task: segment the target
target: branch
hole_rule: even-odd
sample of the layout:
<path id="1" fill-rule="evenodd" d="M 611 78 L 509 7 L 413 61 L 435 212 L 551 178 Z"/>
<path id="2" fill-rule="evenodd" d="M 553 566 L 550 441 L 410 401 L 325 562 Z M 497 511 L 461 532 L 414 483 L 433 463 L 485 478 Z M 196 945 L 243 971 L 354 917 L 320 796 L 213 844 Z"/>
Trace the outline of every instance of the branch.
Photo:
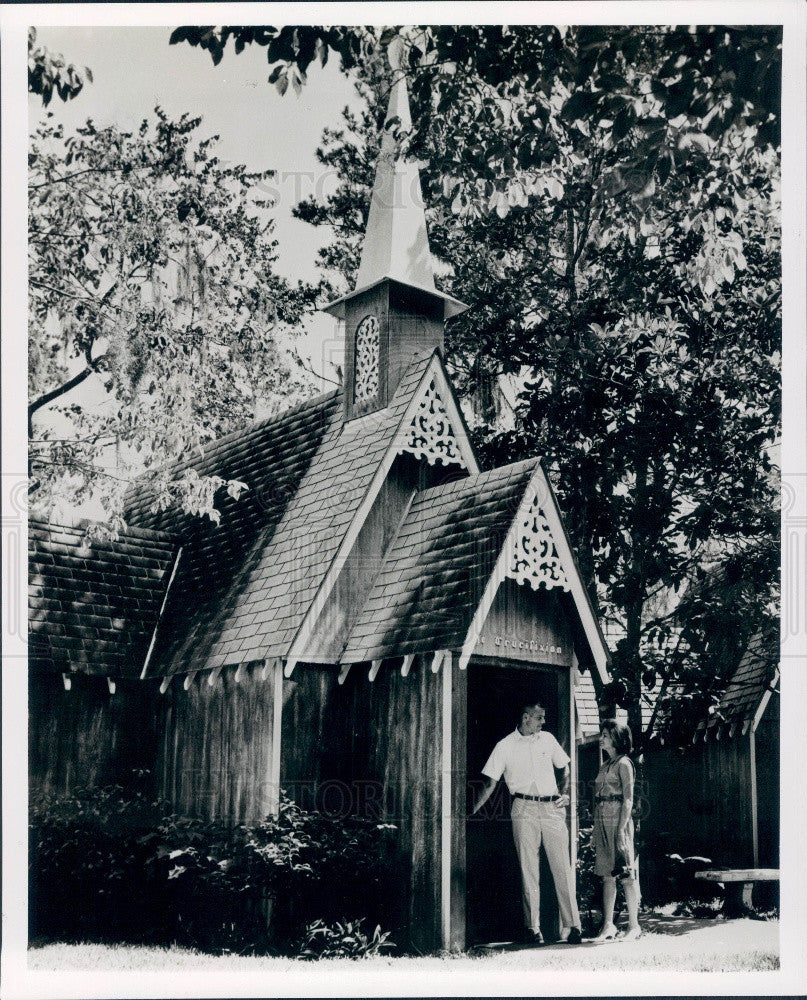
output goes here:
<path id="1" fill-rule="evenodd" d="M 53 229 L 48 231 L 29 228 L 29 242 L 44 243 L 50 242 L 53 237 L 60 237 L 66 239 L 74 239 L 79 240 L 84 236 L 88 236 L 94 238 L 116 234 L 118 230 L 114 228 L 94 232 L 90 232 L 83 234 L 79 232 L 74 233 L 61 231 Z"/>
<path id="2" fill-rule="evenodd" d="M 50 291 L 62 296 L 80 301 L 93 302 L 97 300 L 90 295 L 77 295 L 60 288 L 50 285 L 38 279 L 31 277 L 28 282 L 35 287 Z M 74 276 L 73 280 L 77 280 Z"/>
<path id="3" fill-rule="evenodd" d="M 37 437 L 29 439 L 29 444 L 33 446 L 41 446 L 45 447 L 62 445 L 78 447 L 82 445 L 86 445 L 106 447 L 113 445 L 116 441 L 115 435 L 110 434 L 105 437 L 102 433 L 94 435 L 90 435 L 86 437 L 75 437 L 65 438 L 55 437 L 51 438 L 43 437 Z"/>
<path id="4" fill-rule="evenodd" d="M 85 358 L 87 362 L 87 367 L 60 386 L 40 396 L 28 405 L 28 433 L 29 439 L 33 437 L 33 427 L 32 420 L 33 416 L 39 409 L 68 392 L 86 380 L 89 376 L 97 371 L 98 365 L 105 355 L 93 360 L 91 356 L 91 345 L 86 345 L 85 350 Z"/>
<path id="5" fill-rule="evenodd" d="M 118 167 L 102 168 L 99 167 L 95 168 L 88 168 L 81 170 L 62 176 L 53 176 L 49 180 L 35 184 L 29 184 L 28 189 L 32 191 L 52 186 L 57 183 L 68 183 L 80 176 L 88 174 L 107 174 L 122 173 L 123 167 Z M 152 164 L 148 164 L 146 168 L 151 168 Z"/>
<path id="6" fill-rule="evenodd" d="M 134 481 L 131 477 L 122 477 L 90 462 L 73 458 L 71 469 L 85 475 L 93 475 L 101 478 L 113 480 L 120 483 L 129 484 Z M 33 456 L 31 464 L 32 467 L 52 467 L 64 471 L 66 467 L 64 461 L 55 461 L 37 456 Z M 37 488 L 42 484 L 38 483 Z"/>
<path id="7" fill-rule="evenodd" d="M 296 347 L 291 349 L 292 355 L 299 365 L 305 370 L 316 377 L 333 385 L 339 387 L 341 383 L 319 373 L 314 370 L 312 366 L 303 359 Z"/>

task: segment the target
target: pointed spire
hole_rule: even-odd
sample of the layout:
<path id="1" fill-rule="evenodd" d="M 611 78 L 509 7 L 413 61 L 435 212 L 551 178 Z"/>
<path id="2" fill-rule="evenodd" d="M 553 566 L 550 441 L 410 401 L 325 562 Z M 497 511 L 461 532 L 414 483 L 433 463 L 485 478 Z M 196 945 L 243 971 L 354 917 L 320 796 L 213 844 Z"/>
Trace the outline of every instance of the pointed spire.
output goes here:
<path id="1" fill-rule="evenodd" d="M 458 314 L 467 308 L 463 303 L 438 291 L 435 286 L 432 256 L 429 245 L 418 164 L 399 157 L 395 135 L 397 130 L 410 131 L 412 123 L 405 76 L 400 67 L 398 51 L 391 45 L 387 53 L 393 72 L 393 79 L 382 138 L 360 264 L 354 291 L 330 304 L 325 310 L 339 317 L 344 315 L 344 301 L 387 278 L 428 293 L 444 301 L 444 318 Z"/>
<path id="2" fill-rule="evenodd" d="M 415 162 L 397 157 L 395 129 L 411 131 L 411 117 L 404 75 L 397 71 L 392 85 L 379 155 L 356 287 L 363 288 L 387 277 L 431 291 L 435 290 L 431 255 L 428 240 L 418 166 Z"/>

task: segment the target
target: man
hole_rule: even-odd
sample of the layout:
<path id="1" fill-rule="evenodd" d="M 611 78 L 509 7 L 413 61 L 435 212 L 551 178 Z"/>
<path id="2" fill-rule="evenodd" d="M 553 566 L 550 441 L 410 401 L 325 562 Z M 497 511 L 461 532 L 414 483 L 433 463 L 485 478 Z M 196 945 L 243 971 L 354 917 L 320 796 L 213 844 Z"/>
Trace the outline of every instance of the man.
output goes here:
<path id="1" fill-rule="evenodd" d="M 539 851 L 543 842 L 555 885 L 563 929 L 561 937 L 571 944 L 581 944 L 580 921 L 576 901 L 571 891 L 571 873 L 565 812 L 570 801 L 568 790 L 570 759 L 552 734 L 544 731 L 545 711 L 540 703 L 523 706 L 520 723 L 515 731 L 497 743 L 482 771 L 487 779 L 472 809 L 473 815 L 484 805 L 503 776 L 513 798 L 511 813 L 514 839 L 521 871 L 523 906 L 527 940 L 537 945 L 543 944 L 540 923 Z M 559 793 L 555 773 L 555 768 L 562 771 Z"/>

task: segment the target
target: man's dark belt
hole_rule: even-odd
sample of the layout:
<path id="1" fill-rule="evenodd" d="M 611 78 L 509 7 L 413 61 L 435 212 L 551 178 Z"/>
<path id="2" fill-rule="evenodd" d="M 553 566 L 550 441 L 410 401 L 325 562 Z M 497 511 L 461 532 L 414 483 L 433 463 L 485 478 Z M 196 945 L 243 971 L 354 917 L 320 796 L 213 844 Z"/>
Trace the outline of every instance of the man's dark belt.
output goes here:
<path id="1" fill-rule="evenodd" d="M 623 801 L 623 796 L 620 794 L 613 794 L 609 795 L 601 796 L 596 796 L 595 802 L 604 802 Z"/>
<path id="2" fill-rule="evenodd" d="M 520 793 L 513 793 L 513 797 L 530 801 L 547 802 L 552 802 L 557 801 L 560 797 L 559 795 L 537 796 L 528 795 Z"/>

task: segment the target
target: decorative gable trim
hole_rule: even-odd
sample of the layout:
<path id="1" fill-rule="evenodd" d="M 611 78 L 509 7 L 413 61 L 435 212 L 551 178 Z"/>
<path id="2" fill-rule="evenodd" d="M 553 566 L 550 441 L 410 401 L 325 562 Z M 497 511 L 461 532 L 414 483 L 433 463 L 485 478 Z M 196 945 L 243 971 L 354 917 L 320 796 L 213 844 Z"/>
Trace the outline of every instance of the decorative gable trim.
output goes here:
<path id="1" fill-rule="evenodd" d="M 510 560 L 505 574 L 521 584 L 529 584 L 532 589 L 537 591 L 542 584 L 548 589 L 557 587 L 569 592 L 570 587 L 536 490 L 531 487 L 532 499 L 525 514 L 517 519 L 508 536 L 508 544 L 510 548 Z"/>
<path id="2" fill-rule="evenodd" d="M 603 683 L 609 682 L 607 667 L 609 656 L 608 651 L 565 533 L 549 482 L 542 468 L 538 464 L 525 491 L 474 616 L 462 647 L 459 662 L 460 669 L 465 669 L 474 650 L 501 583 L 505 578 L 510 577 L 537 590 L 542 584 L 548 588 L 558 587 L 571 593 L 597 668 Z"/>
<path id="3" fill-rule="evenodd" d="M 513 529 L 527 518 L 532 501 L 529 485 L 521 501 L 513 522 L 497 559 L 492 573 L 487 582 L 482 597 L 473 617 L 460 654 L 459 669 L 465 670 L 476 645 L 499 588 L 512 566 L 515 552 L 515 544 L 512 539 Z"/>
<path id="4" fill-rule="evenodd" d="M 425 458 L 431 466 L 438 462 L 444 465 L 456 464 L 468 468 L 450 417 L 436 384 L 436 377 L 432 377 L 417 394 L 416 409 L 398 449 L 398 453 L 409 452 L 417 458 Z"/>
<path id="5" fill-rule="evenodd" d="M 287 654 L 286 677 L 290 676 L 297 661 L 303 658 L 320 616 L 396 457 L 404 450 L 413 423 L 421 407 L 422 400 L 432 384 L 441 401 L 443 410 L 464 467 L 473 475 L 480 471 L 466 431 L 465 425 L 445 372 L 439 352 L 435 351 L 422 375 L 418 386 L 404 412 L 397 429 L 361 504 L 358 509 L 300 626 Z"/>

